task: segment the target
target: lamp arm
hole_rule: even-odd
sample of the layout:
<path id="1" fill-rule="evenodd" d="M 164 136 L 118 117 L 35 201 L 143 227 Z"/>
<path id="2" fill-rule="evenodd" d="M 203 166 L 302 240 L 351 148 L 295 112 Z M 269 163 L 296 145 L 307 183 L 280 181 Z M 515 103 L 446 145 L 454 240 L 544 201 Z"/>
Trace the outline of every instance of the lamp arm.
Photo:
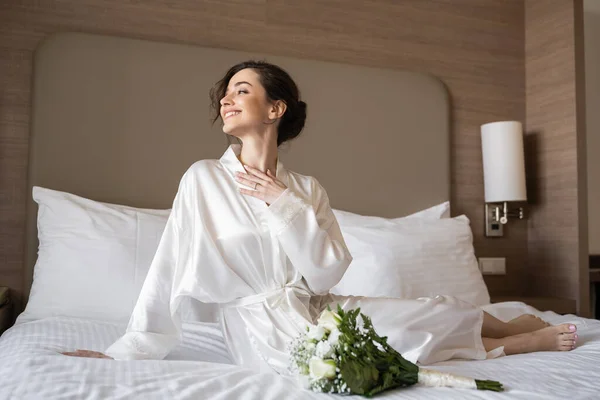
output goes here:
<path id="1" fill-rule="evenodd" d="M 517 209 L 509 210 L 508 207 L 508 202 L 502 202 L 502 206 L 498 205 L 493 206 L 494 208 L 494 220 L 503 224 L 505 224 L 508 222 L 508 218 L 513 218 L 524 219 L 524 211 L 523 207 L 518 207 Z"/>

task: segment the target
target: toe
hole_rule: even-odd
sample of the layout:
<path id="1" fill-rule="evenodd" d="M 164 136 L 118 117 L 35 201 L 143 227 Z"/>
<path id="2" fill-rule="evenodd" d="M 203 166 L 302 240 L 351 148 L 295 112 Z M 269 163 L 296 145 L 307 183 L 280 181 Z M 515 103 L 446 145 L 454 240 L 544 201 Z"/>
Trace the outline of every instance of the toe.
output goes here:
<path id="1" fill-rule="evenodd" d="M 575 333 L 577 330 L 576 326 L 573 324 L 560 324 L 562 325 L 558 325 L 557 328 L 559 331 L 559 332 L 564 334 Z"/>
<path id="2" fill-rule="evenodd" d="M 573 349 L 574 347 L 570 345 L 563 344 L 558 347 L 559 351 L 569 351 Z"/>
<path id="3" fill-rule="evenodd" d="M 568 341 L 573 341 L 577 339 L 577 334 L 573 333 L 563 333 L 561 336 L 561 340 Z"/>

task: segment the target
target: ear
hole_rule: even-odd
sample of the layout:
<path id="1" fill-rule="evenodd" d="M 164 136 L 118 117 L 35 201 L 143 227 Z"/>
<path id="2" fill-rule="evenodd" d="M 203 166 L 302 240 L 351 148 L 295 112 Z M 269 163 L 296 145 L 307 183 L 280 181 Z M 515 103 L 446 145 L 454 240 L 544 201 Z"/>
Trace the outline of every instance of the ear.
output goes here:
<path id="1" fill-rule="evenodd" d="M 276 100 L 271 106 L 270 110 L 269 111 L 269 119 L 274 120 L 280 119 L 284 114 L 287 108 L 287 106 L 285 102 L 281 100 Z"/>

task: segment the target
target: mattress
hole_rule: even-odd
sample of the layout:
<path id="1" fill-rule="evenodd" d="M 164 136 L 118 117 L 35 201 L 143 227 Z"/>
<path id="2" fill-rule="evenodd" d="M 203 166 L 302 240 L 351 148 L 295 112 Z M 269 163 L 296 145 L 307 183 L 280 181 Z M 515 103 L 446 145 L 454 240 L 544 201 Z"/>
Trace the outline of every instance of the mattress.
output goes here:
<path id="1" fill-rule="evenodd" d="M 0 399 L 262 399 L 316 399 L 337 398 L 336 396 L 312 393 L 301 389 L 292 378 L 271 374 L 264 374 L 232 365 L 217 324 L 184 324 L 184 341 L 164 360 L 122 361 L 80 358 L 63 356 L 60 352 L 78 349 L 103 350 L 123 333 L 125 325 L 100 321 L 55 317 L 19 324 L 6 331 L 0 339 Z M 483 379 L 497 379 L 505 385 L 506 391 L 502 393 L 443 388 L 426 388 L 418 386 L 388 392 L 376 397 L 383 399 L 593 399 L 600 398 L 600 367 L 600 321 L 569 315 L 559 315 L 552 312 L 540 312 L 522 303 L 512 302 L 485 306 L 486 311 L 506 320 L 526 312 L 537 314 L 552 324 L 575 323 L 579 331 L 578 347 L 570 352 L 544 352 L 503 357 L 482 361 L 452 360 L 427 367 Z"/>

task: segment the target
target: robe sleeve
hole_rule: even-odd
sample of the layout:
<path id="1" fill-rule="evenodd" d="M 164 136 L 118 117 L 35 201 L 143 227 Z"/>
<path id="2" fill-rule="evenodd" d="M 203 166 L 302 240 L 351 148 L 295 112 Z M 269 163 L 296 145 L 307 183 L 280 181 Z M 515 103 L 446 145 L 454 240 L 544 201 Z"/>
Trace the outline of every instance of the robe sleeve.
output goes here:
<path id="1" fill-rule="evenodd" d="M 185 174 L 180 183 L 171 212 L 154 257 L 129 321 L 126 333 L 106 350 L 105 354 L 117 360 L 162 359 L 176 346 L 181 342 L 181 327 L 179 307 L 179 299 L 174 296 L 172 292 L 179 274 L 180 264 L 179 255 L 182 251 L 181 217 L 185 214 L 189 200 L 185 190 Z"/>
<path id="2" fill-rule="evenodd" d="M 289 188 L 284 191 L 277 200 L 268 207 L 268 217 L 270 229 L 274 232 L 291 262 L 301 273 L 312 291 L 316 294 L 325 294 L 339 282 L 352 260 L 351 256 L 347 248 L 337 221 L 330 206 L 327 194 L 323 187 L 313 177 L 312 188 L 312 197 L 309 203 Z"/>

